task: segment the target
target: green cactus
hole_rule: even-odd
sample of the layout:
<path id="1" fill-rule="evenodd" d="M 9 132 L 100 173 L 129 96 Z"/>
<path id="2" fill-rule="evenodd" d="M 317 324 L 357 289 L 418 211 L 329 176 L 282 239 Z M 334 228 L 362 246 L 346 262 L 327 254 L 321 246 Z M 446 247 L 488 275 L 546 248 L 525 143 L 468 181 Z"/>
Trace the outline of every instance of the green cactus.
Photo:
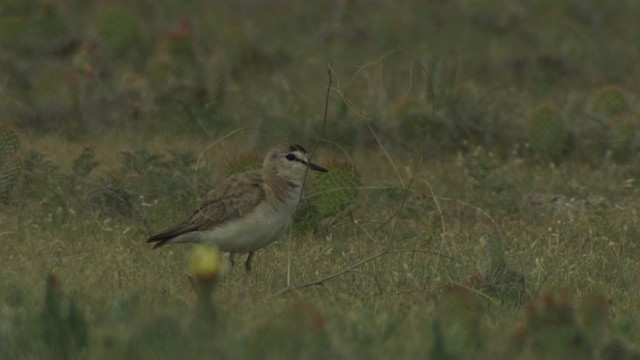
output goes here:
<path id="1" fill-rule="evenodd" d="M 0 48 L 11 50 L 16 49 L 20 50 L 25 48 L 25 45 L 29 28 L 28 21 L 25 17 L 17 16 L 0 16 Z"/>
<path id="2" fill-rule="evenodd" d="M 608 316 L 608 306 L 606 298 L 596 294 L 591 294 L 584 297 L 577 308 L 570 294 L 567 290 L 556 293 L 546 289 L 538 299 L 528 300 L 524 307 L 524 322 L 514 335 L 514 344 L 521 348 L 528 347 L 535 358 L 557 359 L 576 358 L 600 358 L 593 355 L 607 350 Z M 624 344 L 620 344 L 621 348 L 625 348 Z"/>
<path id="3" fill-rule="evenodd" d="M 106 9 L 97 19 L 96 31 L 98 43 L 101 49 L 103 49 L 108 56 L 112 58 L 125 57 L 133 54 L 139 52 L 139 46 L 142 45 L 142 31 L 137 18 L 132 12 L 124 8 L 114 8 Z"/>
<path id="4" fill-rule="evenodd" d="M 630 108 L 630 105 L 627 99 L 627 94 L 624 90 L 616 86 L 610 85 L 604 87 L 594 94 L 591 100 L 591 107 L 592 111 L 608 118 L 614 115 L 623 114 L 629 112 Z"/>
<path id="5" fill-rule="evenodd" d="M 301 203 L 296 215 L 296 227 L 303 230 L 315 227 L 319 221 L 325 218 L 337 215 L 353 202 L 357 195 L 357 189 L 361 183 L 360 175 L 355 169 L 352 164 L 338 161 L 332 161 L 326 167 L 330 172 L 315 177 L 311 186 L 314 194 Z M 225 171 L 226 176 L 237 174 L 245 171 L 259 169 L 262 167 L 263 159 L 254 154 L 249 154 L 229 162 Z"/>
<path id="6" fill-rule="evenodd" d="M 483 343 L 483 335 L 481 325 L 481 304 L 472 293 L 460 291 L 455 291 L 448 294 L 441 299 L 437 305 L 437 320 L 439 321 L 441 334 L 443 343 L 443 349 L 445 353 L 451 355 L 451 358 L 460 358 L 464 353 L 479 349 Z"/>
<path id="7" fill-rule="evenodd" d="M 219 57 L 212 57 L 208 62 L 207 68 L 208 76 L 208 82 L 209 100 L 210 104 L 209 109 L 210 111 L 217 112 L 221 109 L 225 102 L 227 93 L 227 87 L 224 64 Z"/>
<path id="8" fill-rule="evenodd" d="M 8 127 L 4 126 L 0 126 L 0 198 L 6 198 L 17 183 L 21 167 L 21 162 L 18 154 L 18 150 L 20 145 L 20 141 L 14 131 Z"/>
<path id="9" fill-rule="evenodd" d="M 609 120 L 610 125 L 608 135 L 609 149 L 613 157 L 617 159 L 624 159 L 629 155 L 632 141 L 635 135 L 635 127 L 632 120 L 628 116 L 620 114 L 612 116 Z"/>
<path id="10" fill-rule="evenodd" d="M 193 72 L 197 66 L 197 61 L 196 50 L 194 46 L 193 31 L 193 23 L 187 18 L 183 18 L 179 25 L 174 30 L 169 33 L 167 41 L 168 52 L 175 67 L 185 73 Z"/>
<path id="11" fill-rule="evenodd" d="M 41 341 L 50 349 L 53 358 L 73 358 L 82 349 L 87 347 L 89 334 L 88 324 L 83 313 L 73 298 L 69 299 L 68 311 L 64 311 L 63 307 L 66 302 L 64 296 L 59 280 L 53 273 L 47 277 L 44 307 L 40 315 L 38 324 L 40 328 Z"/>
<path id="12" fill-rule="evenodd" d="M 328 163 L 326 167 L 330 172 L 316 177 L 314 185 L 316 196 L 312 200 L 313 205 L 320 219 L 336 215 L 343 210 L 354 201 L 358 193 L 358 188 L 361 184 L 361 179 L 360 175 L 350 163 L 337 161 L 333 161 Z"/>
<path id="13" fill-rule="evenodd" d="M 0 4 L 0 12 L 3 14 L 20 15 L 24 15 L 26 16 L 35 12 L 41 4 L 41 1 L 37 0 L 3 0 Z"/>
<path id="14" fill-rule="evenodd" d="M 96 155 L 94 146 L 89 145 L 85 145 L 83 149 L 81 154 L 73 161 L 72 170 L 72 174 L 76 177 L 87 177 L 91 172 L 95 168 L 100 164 L 96 159 Z"/>
<path id="15" fill-rule="evenodd" d="M 528 122 L 528 131 L 529 141 L 532 148 L 537 154 L 555 161 L 559 161 L 567 147 L 569 135 L 567 130 L 566 130 L 562 114 L 556 106 L 548 103 L 544 103 L 535 108 L 529 117 Z"/>
<path id="16" fill-rule="evenodd" d="M 35 50 L 45 49 L 48 51 L 57 50 L 59 47 L 63 46 L 69 35 L 69 30 L 68 25 L 61 16 L 60 7 L 62 5 L 52 2 L 47 2 L 42 5 L 42 10 L 38 17 L 33 22 L 31 25 L 32 31 L 34 34 L 33 45 Z"/>

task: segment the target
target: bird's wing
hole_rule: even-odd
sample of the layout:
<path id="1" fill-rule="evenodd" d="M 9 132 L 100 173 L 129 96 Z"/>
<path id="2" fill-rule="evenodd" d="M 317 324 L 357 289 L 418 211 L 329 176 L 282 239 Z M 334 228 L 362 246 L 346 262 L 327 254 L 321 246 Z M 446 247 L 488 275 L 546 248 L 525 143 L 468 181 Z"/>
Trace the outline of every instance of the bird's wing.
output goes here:
<path id="1" fill-rule="evenodd" d="M 261 173 L 257 171 L 251 171 L 229 177 L 209 193 L 197 209 L 181 223 L 158 234 L 152 236 L 146 241 L 156 243 L 154 247 L 161 246 L 175 237 L 189 232 L 196 231 L 210 230 L 233 219 L 241 217 L 252 211 L 266 197 L 262 183 Z"/>

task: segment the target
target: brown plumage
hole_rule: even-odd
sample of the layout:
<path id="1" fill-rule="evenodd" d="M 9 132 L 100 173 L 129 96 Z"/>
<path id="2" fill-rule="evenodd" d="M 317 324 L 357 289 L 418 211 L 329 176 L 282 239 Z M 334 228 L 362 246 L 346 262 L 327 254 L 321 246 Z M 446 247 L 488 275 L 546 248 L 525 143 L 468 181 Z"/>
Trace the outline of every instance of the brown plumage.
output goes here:
<path id="1" fill-rule="evenodd" d="M 177 236 L 194 231 L 203 231 L 212 229 L 217 226 L 241 217 L 252 211 L 265 197 L 265 190 L 262 186 L 262 175 L 260 171 L 251 171 L 234 175 L 228 178 L 215 189 L 209 192 L 199 207 L 186 219 L 181 223 L 165 231 L 150 237 L 147 242 L 154 243 L 153 248 L 158 248 Z"/>
<path id="2" fill-rule="evenodd" d="M 147 242 L 154 243 L 153 248 L 157 248 L 166 244 L 191 242 L 211 244 L 217 246 L 223 251 L 231 253 L 231 260 L 234 253 L 248 253 L 245 269 L 250 270 L 253 252 L 277 240 L 291 224 L 294 213 L 300 200 L 304 181 L 308 169 L 323 172 L 327 170 L 307 160 L 304 149 L 300 145 L 280 144 L 271 149 L 265 158 L 262 169 L 246 172 L 229 177 L 208 194 L 200 205 L 192 214 L 179 224 L 149 238 Z"/>

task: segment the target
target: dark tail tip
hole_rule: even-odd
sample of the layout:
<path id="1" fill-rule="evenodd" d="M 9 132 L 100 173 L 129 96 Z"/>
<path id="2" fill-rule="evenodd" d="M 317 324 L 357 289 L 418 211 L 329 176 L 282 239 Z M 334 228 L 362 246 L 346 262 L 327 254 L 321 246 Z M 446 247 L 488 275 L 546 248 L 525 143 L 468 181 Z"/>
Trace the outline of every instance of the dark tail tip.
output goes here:
<path id="1" fill-rule="evenodd" d="M 147 243 L 151 243 L 153 244 L 152 249 L 156 249 L 166 244 L 170 239 L 171 238 L 165 238 L 153 236 L 146 240 Z"/>

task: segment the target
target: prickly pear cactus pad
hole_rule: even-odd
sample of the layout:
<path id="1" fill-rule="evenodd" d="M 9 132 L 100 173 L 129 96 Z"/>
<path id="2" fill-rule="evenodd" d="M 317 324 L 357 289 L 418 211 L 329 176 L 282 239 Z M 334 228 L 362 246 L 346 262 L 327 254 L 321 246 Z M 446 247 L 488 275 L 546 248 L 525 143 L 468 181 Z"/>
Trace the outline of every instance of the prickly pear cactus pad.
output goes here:
<path id="1" fill-rule="evenodd" d="M 591 99 L 591 108 L 593 112 L 608 117 L 629 112 L 630 106 L 627 97 L 627 93 L 622 89 L 616 86 L 605 86 L 594 94 Z"/>
<path id="2" fill-rule="evenodd" d="M 528 118 L 528 131 L 529 141 L 532 148 L 537 154 L 552 159 L 556 160 L 561 157 L 568 135 L 565 126 L 562 114 L 559 109 L 552 104 L 544 103 L 535 108 Z"/>
<path id="3" fill-rule="evenodd" d="M 333 161 L 324 165 L 329 171 L 329 172 L 316 177 L 314 186 L 315 194 L 312 201 L 319 217 L 324 218 L 335 215 L 342 211 L 354 201 L 358 193 L 358 188 L 361 184 L 361 178 L 359 174 L 352 164 L 340 161 Z"/>
<path id="4" fill-rule="evenodd" d="M 632 118 L 629 116 L 621 114 L 611 116 L 609 120 L 609 130 L 608 135 L 609 147 L 612 157 L 622 159 L 627 158 L 631 153 L 631 146 L 636 130 L 635 125 Z"/>

